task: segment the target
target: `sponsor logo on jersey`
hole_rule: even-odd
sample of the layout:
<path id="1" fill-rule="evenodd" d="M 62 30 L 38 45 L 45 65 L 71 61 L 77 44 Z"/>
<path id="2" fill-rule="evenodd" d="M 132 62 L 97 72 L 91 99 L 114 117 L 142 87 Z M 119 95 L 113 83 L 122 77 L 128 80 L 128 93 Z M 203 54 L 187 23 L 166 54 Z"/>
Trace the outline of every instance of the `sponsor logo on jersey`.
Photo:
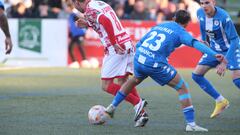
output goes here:
<path id="1" fill-rule="evenodd" d="M 217 20 L 215 20 L 214 23 L 215 26 L 218 26 L 219 25 L 219 21 Z"/>

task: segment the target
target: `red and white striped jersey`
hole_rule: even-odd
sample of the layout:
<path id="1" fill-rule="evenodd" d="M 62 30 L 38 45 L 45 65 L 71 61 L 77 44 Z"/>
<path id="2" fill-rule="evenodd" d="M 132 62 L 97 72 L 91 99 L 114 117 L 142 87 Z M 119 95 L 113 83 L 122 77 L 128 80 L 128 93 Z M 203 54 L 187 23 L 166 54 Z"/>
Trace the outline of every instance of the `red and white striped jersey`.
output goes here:
<path id="1" fill-rule="evenodd" d="M 84 18 L 85 17 L 87 21 L 89 26 L 93 28 L 99 35 L 100 39 L 102 43 L 106 48 L 112 45 L 117 44 L 125 48 L 126 47 L 126 43 L 128 44 L 127 47 L 128 48 L 130 43 L 132 45 L 130 37 L 126 32 L 117 16 L 116 15 L 114 11 L 111 7 L 111 6 L 106 3 L 102 1 L 99 1 L 91 0 L 88 4 L 84 14 Z"/>

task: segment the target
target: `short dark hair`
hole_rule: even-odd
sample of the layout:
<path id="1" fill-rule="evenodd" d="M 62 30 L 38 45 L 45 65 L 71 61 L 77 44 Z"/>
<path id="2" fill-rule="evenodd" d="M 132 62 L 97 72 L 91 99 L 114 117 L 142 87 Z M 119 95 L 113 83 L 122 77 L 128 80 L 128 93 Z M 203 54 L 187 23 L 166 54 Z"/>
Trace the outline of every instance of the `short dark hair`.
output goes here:
<path id="1" fill-rule="evenodd" d="M 174 19 L 175 17 L 175 22 L 182 24 L 187 24 L 191 19 L 190 13 L 188 11 L 184 10 L 178 10 L 175 14 Z"/>

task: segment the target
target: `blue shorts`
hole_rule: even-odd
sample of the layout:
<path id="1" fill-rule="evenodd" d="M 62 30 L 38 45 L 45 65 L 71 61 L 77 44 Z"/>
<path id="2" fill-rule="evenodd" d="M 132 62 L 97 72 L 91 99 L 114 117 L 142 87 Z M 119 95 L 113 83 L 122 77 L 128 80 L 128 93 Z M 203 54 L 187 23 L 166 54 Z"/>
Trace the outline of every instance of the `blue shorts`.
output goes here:
<path id="1" fill-rule="evenodd" d="M 137 78 L 145 79 L 146 78 L 149 76 L 155 81 L 159 84 L 163 86 L 163 85 L 167 84 L 176 76 L 177 72 L 170 64 L 164 63 L 158 63 L 158 67 L 154 68 L 152 67 L 146 66 L 142 64 L 137 61 L 134 60 L 134 76 Z"/>
<path id="2" fill-rule="evenodd" d="M 232 70 L 240 70 L 240 53 L 239 49 L 237 49 L 234 55 L 234 58 L 230 60 L 228 60 L 227 69 Z M 216 67 L 219 63 L 216 59 L 215 57 L 214 57 L 206 54 L 205 53 L 199 61 L 198 65 L 204 65 L 212 67 Z M 221 52 L 221 54 L 226 55 L 227 52 Z"/>

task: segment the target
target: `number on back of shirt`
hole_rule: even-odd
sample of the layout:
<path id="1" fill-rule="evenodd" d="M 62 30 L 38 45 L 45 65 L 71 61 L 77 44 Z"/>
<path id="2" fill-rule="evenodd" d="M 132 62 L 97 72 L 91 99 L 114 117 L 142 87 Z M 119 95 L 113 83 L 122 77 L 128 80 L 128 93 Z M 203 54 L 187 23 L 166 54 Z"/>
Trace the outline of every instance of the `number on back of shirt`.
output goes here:
<path id="1" fill-rule="evenodd" d="M 154 32 L 151 32 L 149 37 L 142 43 L 142 46 L 146 47 L 153 51 L 158 51 L 160 48 L 162 44 L 162 43 L 166 38 L 165 34 L 159 33 L 158 35 L 157 31 L 152 31 Z"/>

